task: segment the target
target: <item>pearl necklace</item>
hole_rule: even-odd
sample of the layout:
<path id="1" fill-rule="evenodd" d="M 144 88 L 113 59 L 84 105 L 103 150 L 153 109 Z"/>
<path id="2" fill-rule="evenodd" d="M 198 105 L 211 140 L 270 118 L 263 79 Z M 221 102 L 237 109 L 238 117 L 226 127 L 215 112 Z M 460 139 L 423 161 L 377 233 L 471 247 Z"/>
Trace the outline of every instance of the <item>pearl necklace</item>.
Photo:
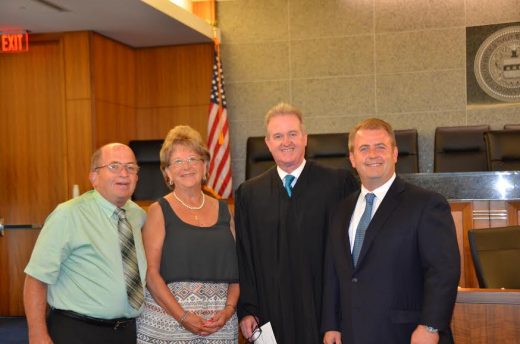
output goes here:
<path id="1" fill-rule="evenodd" d="M 199 210 L 204 206 L 205 202 L 205 196 L 203 192 L 201 190 L 202 200 L 200 206 L 191 206 L 182 201 L 176 194 L 174 190 L 173 192 L 173 195 L 177 201 L 178 201 L 185 207 L 191 210 Z"/>

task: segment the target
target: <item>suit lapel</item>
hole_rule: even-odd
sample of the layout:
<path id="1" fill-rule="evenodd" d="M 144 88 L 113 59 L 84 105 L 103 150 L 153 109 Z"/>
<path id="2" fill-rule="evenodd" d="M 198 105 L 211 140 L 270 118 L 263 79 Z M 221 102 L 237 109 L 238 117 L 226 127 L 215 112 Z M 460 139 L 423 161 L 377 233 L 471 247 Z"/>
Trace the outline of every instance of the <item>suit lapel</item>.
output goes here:
<path id="1" fill-rule="evenodd" d="M 351 219 L 359 196 L 360 191 L 357 191 L 346 198 L 342 206 L 342 211 L 336 220 L 337 220 L 336 224 L 337 228 L 340 228 L 340 244 L 342 251 L 346 253 L 344 257 L 348 260 L 346 265 L 352 267 L 352 256 L 350 246 L 349 228 Z"/>
<path id="2" fill-rule="evenodd" d="M 388 219 L 401 202 L 403 192 L 406 184 L 398 177 L 396 177 L 373 217 L 367 229 L 359 257 L 357 266 L 358 268 L 362 265 L 364 257 L 367 255 L 372 245 L 374 240 Z"/>

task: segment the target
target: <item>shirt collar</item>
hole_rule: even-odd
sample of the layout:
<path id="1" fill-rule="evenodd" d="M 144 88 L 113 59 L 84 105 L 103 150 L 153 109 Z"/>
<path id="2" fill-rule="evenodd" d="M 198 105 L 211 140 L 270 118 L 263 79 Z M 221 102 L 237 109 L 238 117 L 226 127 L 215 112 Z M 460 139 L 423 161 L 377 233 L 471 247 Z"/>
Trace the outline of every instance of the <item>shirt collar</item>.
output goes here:
<path id="1" fill-rule="evenodd" d="M 366 193 L 371 193 L 375 194 L 375 195 L 378 200 L 382 200 L 385 196 L 394 181 L 396 177 L 396 173 L 394 173 L 390 179 L 382 185 L 374 190 L 370 191 L 367 189 L 362 184 L 361 189 L 361 193 L 360 197 L 364 200 Z"/>
<path id="2" fill-rule="evenodd" d="M 296 178 L 295 179 L 293 183 L 294 186 L 294 184 L 301 174 L 306 163 L 306 162 L 305 158 L 300 165 L 294 170 L 290 173 L 288 173 L 283 170 L 278 166 L 277 167 L 277 171 L 282 181 L 282 183 L 286 175 L 290 174 L 294 176 Z"/>
<path id="3" fill-rule="evenodd" d="M 96 201 L 100 206 L 103 211 L 108 217 L 112 217 L 114 214 L 117 207 L 112 203 L 106 199 L 96 190 L 94 190 L 93 195 L 93 196 Z M 120 207 L 126 210 L 128 209 L 126 209 L 128 202 L 128 200 L 123 207 Z"/>

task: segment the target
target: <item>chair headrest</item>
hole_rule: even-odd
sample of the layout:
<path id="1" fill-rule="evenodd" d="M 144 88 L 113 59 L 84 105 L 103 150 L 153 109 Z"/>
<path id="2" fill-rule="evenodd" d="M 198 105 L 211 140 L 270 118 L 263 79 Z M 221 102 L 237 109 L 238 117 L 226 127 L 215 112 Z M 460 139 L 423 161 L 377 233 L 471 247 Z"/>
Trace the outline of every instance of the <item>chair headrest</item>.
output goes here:
<path id="1" fill-rule="evenodd" d="M 307 140 L 306 157 L 309 159 L 316 159 L 330 157 L 348 157 L 348 133 L 326 133 L 324 134 L 308 134 Z"/>
<path id="2" fill-rule="evenodd" d="M 156 163 L 160 162 L 159 154 L 164 140 L 133 140 L 129 142 L 129 146 L 133 151 L 139 164 L 146 163 Z"/>
<path id="3" fill-rule="evenodd" d="M 487 149 L 491 160 L 520 160 L 520 131 L 514 130 L 498 130 L 496 131 L 488 131 L 485 135 L 488 146 Z"/>
<path id="4" fill-rule="evenodd" d="M 440 127 L 436 128 L 435 135 L 435 152 L 440 153 L 479 151 L 485 151 L 485 144 L 483 134 L 490 129 L 488 125 L 479 125 L 477 126 Z"/>
<path id="5" fill-rule="evenodd" d="M 272 156 L 265 142 L 265 138 L 263 137 L 249 137 L 247 140 L 247 150 L 246 148 L 248 162 L 271 161 L 273 161 Z"/>

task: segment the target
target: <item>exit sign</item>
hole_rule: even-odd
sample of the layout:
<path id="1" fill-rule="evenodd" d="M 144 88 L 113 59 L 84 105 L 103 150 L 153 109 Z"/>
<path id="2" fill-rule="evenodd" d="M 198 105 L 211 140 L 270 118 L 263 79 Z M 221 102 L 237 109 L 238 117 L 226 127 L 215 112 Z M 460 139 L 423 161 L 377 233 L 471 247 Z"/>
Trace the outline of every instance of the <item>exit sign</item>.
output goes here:
<path id="1" fill-rule="evenodd" d="M 25 52 L 29 50 L 28 32 L 0 32 L 0 53 L 10 53 Z"/>

